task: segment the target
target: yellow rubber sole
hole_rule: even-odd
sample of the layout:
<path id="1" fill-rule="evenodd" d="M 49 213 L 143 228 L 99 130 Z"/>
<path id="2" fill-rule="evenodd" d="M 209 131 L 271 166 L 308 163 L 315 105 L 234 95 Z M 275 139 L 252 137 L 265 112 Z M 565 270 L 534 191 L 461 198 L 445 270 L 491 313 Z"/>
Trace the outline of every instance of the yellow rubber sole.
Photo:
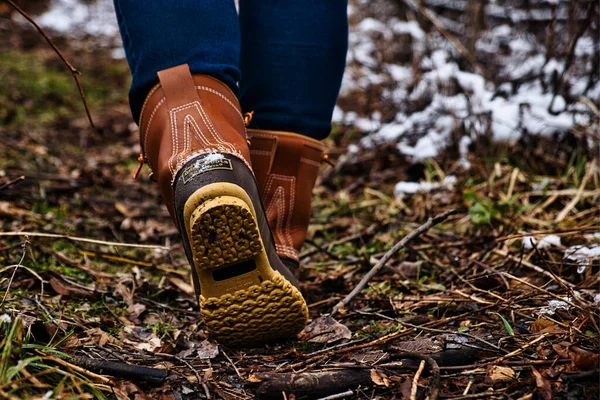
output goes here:
<path id="1" fill-rule="evenodd" d="M 215 183 L 197 190 L 186 202 L 184 212 L 187 233 L 192 251 L 194 266 L 199 277 L 201 293 L 199 300 L 201 314 L 210 335 L 220 342 L 232 345 L 253 344 L 286 337 L 293 337 L 303 329 L 308 319 L 308 308 L 300 292 L 278 272 L 271 267 L 259 232 L 256 214 L 250 198 L 241 187 L 230 183 Z"/>

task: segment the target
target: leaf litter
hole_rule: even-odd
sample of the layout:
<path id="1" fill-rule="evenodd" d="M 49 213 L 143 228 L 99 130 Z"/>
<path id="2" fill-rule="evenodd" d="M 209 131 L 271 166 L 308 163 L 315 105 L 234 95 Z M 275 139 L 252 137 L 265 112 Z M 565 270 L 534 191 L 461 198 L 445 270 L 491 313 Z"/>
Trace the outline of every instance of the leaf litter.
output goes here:
<path id="1" fill-rule="evenodd" d="M 443 398 L 598 398 L 600 241 L 600 181 L 597 156 L 599 87 L 597 71 L 598 45 L 588 39 L 597 35 L 597 22 L 581 30 L 569 28 L 569 18 L 582 24 L 599 9 L 583 1 L 570 10 L 563 1 L 526 5 L 514 2 L 512 14 L 499 13 L 495 1 L 484 8 L 489 25 L 476 32 L 477 43 L 466 43 L 466 2 L 420 2 L 449 30 L 444 37 L 413 2 L 356 1 L 350 3 L 351 34 L 348 70 L 334 117 L 336 124 L 328 143 L 335 168 L 325 169 L 314 194 L 312 223 L 302 257 L 302 288 L 310 308 L 311 323 L 299 338 L 254 348 L 230 349 L 208 339 L 193 297 L 190 273 L 179 238 L 148 176 L 130 180 L 139 148 L 136 127 L 131 123 L 126 101 L 128 70 L 123 60 L 114 59 L 114 42 L 99 47 L 94 38 L 66 39 L 57 33 L 62 49 L 81 71 L 97 128 L 90 129 L 69 77 L 37 35 L 0 5 L 2 57 L 3 92 L 0 96 L 0 223 L 0 291 L 3 297 L 0 313 L 0 397 L 5 398 L 292 398 L 301 399 L 336 395 L 363 398 L 433 397 L 435 388 Z M 328 315 L 395 243 L 428 219 L 451 208 L 459 213 L 422 234 L 390 259 L 362 292 L 333 318 Z M 92 371 L 77 364 L 81 359 L 168 371 L 168 378 L 152 383 L 140 378 Z M 470 65 L 452 43 L 453 36 L 464 40 L 479 65 Z M 114 246 L 106 242 L 145 244 L 149 248 Z M 555 18 L 554 33 L 546 27 Z"/>

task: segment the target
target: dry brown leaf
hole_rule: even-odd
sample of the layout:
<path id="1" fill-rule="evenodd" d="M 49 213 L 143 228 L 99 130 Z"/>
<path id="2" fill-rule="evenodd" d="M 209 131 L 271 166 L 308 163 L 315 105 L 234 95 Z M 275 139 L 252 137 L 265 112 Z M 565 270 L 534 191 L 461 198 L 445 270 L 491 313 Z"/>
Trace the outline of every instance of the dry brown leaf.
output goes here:
<path id="1" fill-rule="evenodd" d="M 371 369 L 370 371 L 370 375 L 371 379 L 376 385 L 381 386 L 389 387 L 390 384 L 388 379 L 386 375 L 381 371 L 376 369 Z"/>
<path id="2" fill-rule="evenodd" d="M 446 348 L 446 339 L 442 336 L 436 336 L 432 338 L 424 338 L 419 340 L 398 342 L 391 346 L 391 349 L 398 351 L 417 352 L 425 354 L 429 354 L 443 352 Z"/>
<path id="3" fill-rule="evenodd" d="M 217 357 L 219 353 L 219 345 L 208 340 L 204 340 L 199 344 L 199 348 L 197 350 L 198 357 L 201 359 L 211 359 Z"/>
<path id="4" fill-rule="evenodd" d="M 252 383 L 258 383 L 262 382 L 262 379 L 257 376 L 258 375 L 252 374 L 251 374 L 248 379 L 249 382 Z"/>
<path id="5" fill-rule="evenodd" d="M 66 297 L 79 298 L 86 297 L 84 298 L 95 297 L 95 292 L 91 291 L 78 287 L 71 285 L 64 281 L 56 277 L 51 277 L 49 282 L 53 289 L 59 294 Z"/>
<path id="6" fill-rule="evenodd" d="M 554 322 L 543 318 L 539 318 L 530 325 L 531 332 L 536 333 L 561 333 L 566 331 Z"/>
<path id="7" fill-rule="evenodd" d="M 322 343 L 329 343 L 345 339 L 350 339 L 352 335 L 350 329 L 344 325 L 340 323 L 330 316 L 324 316 L 314 320 L 299 334 L 298 338 L 303 341 Z"/>
<path id="8" fill-rule="evenodd" d="M 576 370 L 581 371 L 588 371 L 598 369 L 600 355 L 589 351 L 576 346 L 571 346 L 569 349 L 569 353 L 570 357 L 573 361 L 573 365 Z"/>
<path id="9" fill-rule="evenodd" d="M 363 350 L 365 351 L 360 351 L 349 355 L 349 359 L 357 362 L 361 364 L 365 364 L 369 365 L 373 364 L 389 359 L 389 353 L 385 352 L 381 350 Z"/>
<path id="10" fill-rule="evenodd" d="M 512 368 L 503 366 L 493 365 L 488 368 L 487 372 L 486 381 L 491 383 L 506 382 L 514 381 L 516 376 L 515 372 Z"/>
<path id="11" fill-rule="evenodd" d="M 537 392 L 541 398 L 541 399 L 546 400 L 552 400 L 553 397 L 550 382 L 542 376 L 542 374 L 533 367 L 531 367 L 533 374 L 535 378 L 537 388 Z"/>

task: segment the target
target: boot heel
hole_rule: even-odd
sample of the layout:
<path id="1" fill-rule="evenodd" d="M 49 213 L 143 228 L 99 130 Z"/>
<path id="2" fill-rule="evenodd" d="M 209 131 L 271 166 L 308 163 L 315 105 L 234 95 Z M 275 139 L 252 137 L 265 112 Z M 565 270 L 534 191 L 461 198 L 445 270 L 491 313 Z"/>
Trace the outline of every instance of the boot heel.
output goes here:
<path id="1" fill-rule="evenodd" d="M 243 189 L 234 184 L 221 182 L 205 186 L 193 193 L 184 206 L 184 218 L 195 269 L 200 281 L 201 293 L 199 300 L 201 313 L 208 330 L 215 339 L 233 345 L 249 344 L 286 336 L 293 336 L 305 326 L 308 315 L 306 304 L 300 292 L 278 272 L 271 267 L 260 233 L 255 210 L 250 199 Z"/>

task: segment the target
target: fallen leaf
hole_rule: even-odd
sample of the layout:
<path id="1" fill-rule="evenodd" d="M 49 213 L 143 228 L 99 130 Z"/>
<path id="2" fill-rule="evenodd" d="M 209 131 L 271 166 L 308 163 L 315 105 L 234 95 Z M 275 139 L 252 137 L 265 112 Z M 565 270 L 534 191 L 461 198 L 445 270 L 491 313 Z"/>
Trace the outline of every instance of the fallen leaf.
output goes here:
<path id="1" fill-rule="evenodd" d="M 352 335 L 350 329 L 344 325 L 340 323 L 330 316 L 324 316 L 313 320 L 298 336 L 299 340 L 320 343 L 330 343 L 344 339 L 350 339 Z"/>
<path id="2" fill-rule="evenodd" d="M 487 372 L 486 381 L 491 383 L 506 382 L 515 381 L 515 372 L 512 368 L 503 366 L 493 365 L 488 368 Z"/>
<path id="3" fill-rule="evenodd" d="M 211 359 L 217 357 L 219 353 L 219 348 L 218 344 L 211 342 L 208 340 L 203 340 L 199 345 L 197 352 L 199 359 Z"/>
<path id="4" fill-rule="evenodd" d="M 349 359 L 359 363 L 364 364 L 371 365 L 388 359 L 390 354 L 381 350 L 372 350 L 374 351 L 367 350 L 363 351 L 357 352 L 349 355 Z"/>
<path id="5" fill-rule="evenodd" d="M 256 375 L 255 374 L 251 374 L 248 379 L 249 382 L 252 383 L 258 383 L 262 382 L 262 379 Z"/>
<path id="6" fill-rule="evenodd" d="M 537 391 L 542 400 L 549 400 L 553 399 L 551 386 L 549 381 L 543 377 L 541 373 L 532 366 L 531 369 L 536 381 Z"/>
<path id="7" fill-rule="evenodd" d="M 174 285 L 181 290 L 187 294 L 191 296 L 195 296 L 195 292 L 194 288 L 190 284 L 186 282 L 181 279 L 173 277 L 169 277 L 168 280 Z"/>
<path id="8" fill-rule="evenodd" d="M 138 400 L 150 400 L 150 398 L 137 386 L 133 383 L 121 380 L 116 383 L 117 388 L 124 393 L 131 399 Z"/>
<path id="9" fill-rule="evenodd" d="M 132 322 L 138 319 L 139 316 L 146 310 L 146 306 L 142 304 L 138 303 L 134 303 L 134 304 L 129 305 L 127 311 L 127 318 Z"/>
<path id="10" fill-rule="evenodd" d="M 530 329 L 532 333 L 561 333 L 566 331 L 554 322 L 543 318 L 539 318 L 530 325 Z"/>
<path id="11" fill-rule="evenodd" d="M 63 296 L 68 297 L 74 298 L 91 297 L 95 297 L 95 292 L 91 291 L 69 284 L 61 279 L 55 277 L 51 277 L 49 282 L 54 291 Z"/>
<path id="12" fill-rule="evenodd" d="M 430 354 L 442 352 L 446 349 L 446 339 L 442 336 L 436 336 L 432 338 L 425 338 L 417 340 L 411 341 L 405 341 L 396 343 L 389 348 L 398 351 L 417 352 L 425 354 Z"/>
<path id="13" fill-rule="evenodd" d="M 570 346 L 569 351 L 570 358 L 573 360 L 573 364 L 576 370 L 583 371 L 588 371 L 593 370 L 598 368 L 599 360 L 600 357 L 599 354 L 588 351 L 576 346 Z"/>
<path id="14" fill-rule="evenodd" d="M 389 387 L 389 381 L 387 377 L 383 372 L 376 369 L 371 369 L 370 371 L 370 375 L 371 379 L 376 385 L 381 386 Z"/>

